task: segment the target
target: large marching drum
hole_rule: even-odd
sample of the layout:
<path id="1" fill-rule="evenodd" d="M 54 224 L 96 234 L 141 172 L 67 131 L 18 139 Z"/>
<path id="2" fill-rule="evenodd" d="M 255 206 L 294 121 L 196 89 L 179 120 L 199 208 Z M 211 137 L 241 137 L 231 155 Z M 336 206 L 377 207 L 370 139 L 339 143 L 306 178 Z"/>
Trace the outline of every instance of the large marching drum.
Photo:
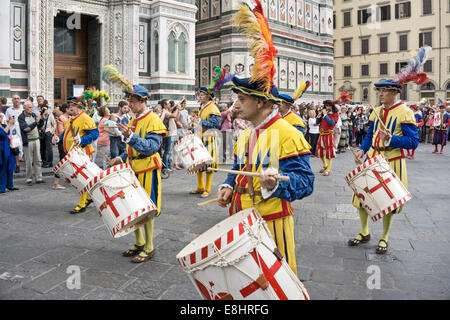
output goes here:
<path id="1" fill-rule="evenodd" d="M 210 154 L 200 138 L 193 134 L 187 135 L 175 144 L 174 148 L 181 160 L 184 166 L 190 174 L 194 174 L 205 169 L 213 163 L 213 160 Z"/>
<path id="2" fill-rule="evenodd" d="M 100 173 L 89 182 L 85 189 L 91 196 L 97 208 L 99 213 L 113 238 L 119 238 L 135 230 L 153 218 L 157 213 L 157 208 L 143 188 L 128 164 L 121 164 L 112 167 Z"/>
<path id="3" fill-rule="evenodd" d="M 254 207 L 239 212 L 223 221 L 207 231 L 194 240 L 177 255 L 177 259 L 202 297 L 208 300 L 254 300 L 258 299 L 273 300 L 309 300 L 309 293 L 291 269 L 277 248 L 265 222 Z"/>
<path id="4" fill-rule="evenodd" d="M 367 212 L 374 222 L 400 207 L 412 198 L 412 196 L 395 173 L 383 155 L 381 154 L 369 159 L 346 176 L 346 181 L 360 201 L 362 206 Z"/>
<path id="5" fill-rule="evenodd" d="M 53 168 L 54 173 L 65 179 L 65 181 L 77 190 L 81 195 L 86 191 L 85 189 L 91 179 L 92 179 L 102 172 L 102 169 L 96 165 L 82 149 L 78 146 L 76 146 L 58 163 Z"/>

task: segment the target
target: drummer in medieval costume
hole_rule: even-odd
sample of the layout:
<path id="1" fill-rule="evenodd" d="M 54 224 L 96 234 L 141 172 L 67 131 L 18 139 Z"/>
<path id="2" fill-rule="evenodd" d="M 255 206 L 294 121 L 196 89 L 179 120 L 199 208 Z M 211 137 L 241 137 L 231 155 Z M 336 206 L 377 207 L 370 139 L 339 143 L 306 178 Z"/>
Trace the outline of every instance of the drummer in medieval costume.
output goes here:
<path id="1" fill-rule="evenodd" d="M 85 104 L 81 95 L 81 97 L 69 97 L 67 102 L 69 106 L 68 112 L 70 116 L 65 125 L 63 134 L 58 138 L 55 134 L 54 141 L 55 142 L 61 143 L 66 154 L 75 146 L 80 146 L 87 155 L 92 159 L 92 155 L 96 152 L 95 151 L 91 143 L 98 138 L 99 134 L 97 127 L 92 118 L 84 112 Z M 78 205 L 69 213 L 73 214 L 77 214 L 86 210 L 87 206 L 93 202 L 87 191 L 81 195 Z"/>
<path id="2" fill-rule="evenodd" d="M 234 159 L 233 170 L 237 170 L 261 173 L 261 177 L 254 177 L 237 174 L 228 174 L 226 181 L 221 185 L 217 195 L 219 205 L 223 207 L 230 205 L 229 211 L 231 215 L 248 208 L 255 207 L 266 222 L 279 251 L 286 260 L 293 272 L 297 274 L 295 251 L 293 209 L 290 202 L 306 197 L 313 192 L 314 175 L 310 167 L 310 155 L 309 146 L 302 133 L 284 120 L 273 107 L 280 102 L 277 89 L 272 82 L 275 71 L 274 61 L 277 51 L 273 44 L 267 21 L 263 14 L 261 3 L 256 0 L 257 6 L 252 10 L 246 4 L 241 4 L 234 20 L 239 27 L 250 24 L 254 30 L 259 30 L 258 34 L 250 35 L 253 40 L 252 49 L 260 41 L 267 43 L 266 49 L 253 51 L 255 60 L 251 78 L 241 79 L 234 77 L 232 90 L 239 95 L 234 107 L 242 118 L 251 122 L 251 127 L 243 131 L 234 147 Z M 282 181 L 275 178 L 276 173 L 289 177 L 290 181 Z"/>
<path id="3" fill-rule="evenodd" d="M 386 80 L 375 84 L 382 106 L 376 108 L 370 115 L 368 132 L 355 156 L 355 161 L 359 164 L 365 153 L 369 159 L 382 153 L 405 187 L 408 187 L 406 164 L 404 149 L 414 150 L 418 147 L 419 141 L 415 117 L 413 111 L 397 98 L 404 84 L 411 81 L 419 85 L 428 82 L 428 77 L 420 69 L 427 59 L 431 47 L 422 47 L 412 61 L 393 79 Z M 355 238 L 348 241 L 348 246 L 353 246 L 370 241 L 368 222 L 369 215 L 361 205 L 359 198 L 354 194 L 351 202 L 359 211 L 361 226 L 361 231 Z M 387 252 L 390 229 L 393 221 L 394 214 L 399 214 L 403 209 L 403 205 L 383 217 L 383 232 L 376 248 L 376 254 L 383 254 Z M 380 186 L 384 186 L 388 193 L 388 186 L 386 181 L 380 181 Z"/>
<path id="4" fill-rule="evenodd" d="M 448 133 L 447 128 L 450 127 L 450 115 L 446 111 L 447 103 L 439 100 L 439 111 L 441 112 L 435 114 L 435 123 L 433 140 L 433 144 L 435 147 L 434 153 L 438 153 L 438 145 L 441 145 L 440 154 L 443 154 L 443 150 L 447 143 Z"/>
<path id="5" fill-rule="evenodd" d="M 304 92 L 308 89 L 310 85 L 310 81 L 301 81 L 299 88 L 296 91 L 293 97 L 289 95 L 285 94 L 281 94 L 277 97 L 282 101 L 278 108 L 279 113 L 281 117 L 300 131 L 304 136 L 305 134 L 306 126 L 302 118 L 293 112 L 292 113 L 292 108 L 295 102 L 300 99 Z"/>
<path id="6" fill-rule="evenodd" d="M 204 145 L 212 157 L 213 161 L 210 167 L 213 168 L 219 168 L 219 156 L 218 137 L 221 136 L 220 130 L 221 124 L 221 113 L 214 100 L 215 96 L 214 91 L 220 88 L 223 84 L 229 80 L 225 80 L 225 69 L 219 67 L 215 69 L 217 76 L 209 87 L 200 87 L 198 98 L 201 106 L 199 113 L 199 126 L 196 127 L 196 134 L 201 138 Z M 206 184 L 204 178 L 204 173 L 201 171 L 197 173 L 197 188 L 189 193 L 192 194 L 200 194 L 200 197 L 205 198 L 210 195 L 213 172 L 209 171 L 205 171 Z"/>
<path id="7" fill-rule="evenodd" d="M 127 145 L 127 150 L 118 157 L 111 160 L 111 165 L 117 165 L 121 163 L 128 163 L 131 167 L 142 186 L 150 198 L 157 207 L 158 211 L 155 217 L 158 217 L 161 211 L 161 176 L 162 160 L 158 151 L 160 148 L 162 140 L 167 134 L 167 130 L 161 119 L 146 105 L 151 93 L 145 87 L 138 85 L 132 85 L 121 76 L 114 67 L 110 65 L 103 68 L 102 75 L 104 81 L 111 83 L 121 83 L 125 92 L 125 98 L 128 100 L 130 109 L 134 114 L 128 125 L 118 124 Z M 145 236 L 139 227 L 135 232 L 135 244 L 128 250 L 121 254 L 126 257 L 133 257 L 132 261 L 136 263 L 141 263 L 150 259 L 154 256 L 155 252 L 153 241 L 154 223 L 154 219 L 151 219 L 144 224 Z"/>

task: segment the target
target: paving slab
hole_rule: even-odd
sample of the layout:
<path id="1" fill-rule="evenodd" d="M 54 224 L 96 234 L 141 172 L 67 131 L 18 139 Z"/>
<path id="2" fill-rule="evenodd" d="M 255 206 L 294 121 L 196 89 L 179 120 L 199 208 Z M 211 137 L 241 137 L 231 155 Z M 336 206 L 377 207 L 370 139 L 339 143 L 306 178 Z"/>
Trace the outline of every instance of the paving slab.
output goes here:
<path id="1" fill-rule="evenodd" d="M 121 257 L 121 253 L 132 246 L 135 240 L 132 233 L 116 240 L 111 237 L 93 206 L 79 216 L 67 213 L 76 205 L 78 196 L 69 185 L 65 190 L 57 191 L 50 189 L 53 177 L 49 169 L 45 169 L 44 179 L 47 184 L 26 186 L 21 173 L 14 182 L 20 191 L 9 192 L 1 196 L 0 221 L 0 299 L 23 299 L 118 300 L 122 299 L 143 300 L 198 300 L 200 296 L 175 257 L 187 245 L 195 238 L 229 216 L 228 211 L 214 204 L 200 208 L 195 205 L 206 200 L 187 193 L 195 187 L 196 178 L 181 171 L 173 171 L 169 179 L 162 181 L 162 213 L 155 221 L 154 242 L 156 253 L 153 259 L 143 264 L 133 264 L 130 258 Z M 318 174 L 322 164 L 319 159 L 311 158 L 311 166 L 316 175 L 314 194 L 292 204 L 294 211 L 294 233 L 299 277 L 315 300 L 424 299 L 450 299 L 450 216 L 448 212 L 448 191 L 450 187 L 449 155 L 433 157 L 429 145 L 419 145 L 414 162 L 407 160 L 409 188 L 414 197 L 405 207 L 403 212 L 395 217 L 390 233 L 388 254 L 378 256 L 374 251 L 383 229 L 382 221 L 368 223 L 373 241 L 354 247 L 348 247 L 346 242 L 360 232 L 359 214 L 351 204 L 352 191 L 343 177 L 354 168 L 351 153 L 340 154 L 333 163 L 332 173 L 328 178 Z M 69 266 L 80 267 L 81 289 L 68 289 L 67 281 L 71 274 L 66 272 Z M 380 268 L 380 289 L 369 289 L 367 283 L 373 268 Z M 214 173 L 211 199 L 227 175 L 220 173 Z M 423 169 L 426 164 L 426 174 Z"/>

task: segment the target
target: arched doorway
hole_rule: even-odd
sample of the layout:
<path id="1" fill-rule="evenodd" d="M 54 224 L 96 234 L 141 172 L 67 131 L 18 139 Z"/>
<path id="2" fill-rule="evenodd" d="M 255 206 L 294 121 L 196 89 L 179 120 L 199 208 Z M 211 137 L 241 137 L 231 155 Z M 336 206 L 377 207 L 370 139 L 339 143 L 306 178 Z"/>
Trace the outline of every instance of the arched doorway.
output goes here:
<path id="1" fill-rule="evenodd" d="M 430 104 L 434 105 L 435 101 L 435 93 L 436 95 L 435 89 L 436 91 L 435 86 L 432 82 L 427 82 L 429 83 L 423 84 L 420 88 L 420 98 L 423 99 L 425 99 L 424 98 L 428 100 Z"/>

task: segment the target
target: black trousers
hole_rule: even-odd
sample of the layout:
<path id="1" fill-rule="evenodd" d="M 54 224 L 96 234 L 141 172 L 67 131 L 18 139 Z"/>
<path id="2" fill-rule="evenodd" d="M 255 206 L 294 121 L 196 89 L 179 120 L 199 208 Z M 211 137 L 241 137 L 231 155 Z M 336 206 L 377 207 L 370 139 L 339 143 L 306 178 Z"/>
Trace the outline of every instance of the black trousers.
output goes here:
<path id="1" fill-rule="evenodd" d="M 313 134 L 309 133 L 309 142 L 312 148 L 311 147 L 311 152 L 314 156 L 315 155 L 317 147 L 318 137 L 319 139 L 319 134 Z"/>
<path id="2" fill-rule="evenodd" d="M 42 163 L 44 165 L 48 165 L 52 166 L 53 164 L 53 151 L 52 140 L 53 134 L 50 132 L 46 132 L 42 135 L 40 135 L 40 148 Z"/>

